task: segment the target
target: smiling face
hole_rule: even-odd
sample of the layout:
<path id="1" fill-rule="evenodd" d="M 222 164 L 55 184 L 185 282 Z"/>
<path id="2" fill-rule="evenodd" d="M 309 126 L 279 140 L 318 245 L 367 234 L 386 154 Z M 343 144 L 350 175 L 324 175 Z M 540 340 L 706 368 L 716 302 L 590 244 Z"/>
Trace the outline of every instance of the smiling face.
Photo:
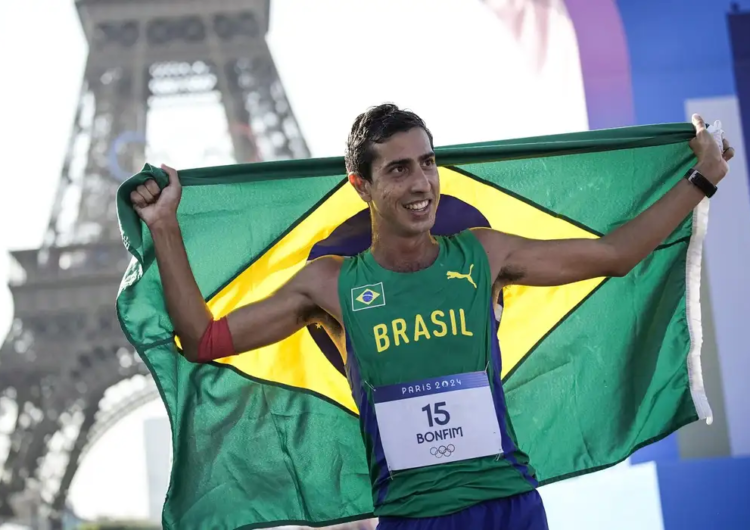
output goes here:
<path id="1" fill-rule="evenodd" d="M 371 177 L 369 181 L 356 177 L 350 179 L 357 189 L 361 197 L 371 205 L 375 224 L 379 229 L 404 237 L 414 236 L 429 231 L 435 223 L 435 216 L 440 194 L 438 171 L 430 139 L 425 130 L 420 127 L 415 127 L 403 132 L 396 133 L 386 140 L 372 145 Z"/>

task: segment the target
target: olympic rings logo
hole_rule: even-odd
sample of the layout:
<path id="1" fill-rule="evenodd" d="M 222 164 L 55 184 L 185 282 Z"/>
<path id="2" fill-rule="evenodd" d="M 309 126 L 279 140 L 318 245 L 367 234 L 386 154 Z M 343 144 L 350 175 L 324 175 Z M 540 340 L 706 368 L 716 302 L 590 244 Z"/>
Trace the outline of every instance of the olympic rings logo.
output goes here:
<path id="1" fill-rule="evenodd" d="M 437 458 L 450 457 L 455 450 L 455 447 L 452 443 L 447 446 L 432 447 L 430 450 L 430 454 Z"/>

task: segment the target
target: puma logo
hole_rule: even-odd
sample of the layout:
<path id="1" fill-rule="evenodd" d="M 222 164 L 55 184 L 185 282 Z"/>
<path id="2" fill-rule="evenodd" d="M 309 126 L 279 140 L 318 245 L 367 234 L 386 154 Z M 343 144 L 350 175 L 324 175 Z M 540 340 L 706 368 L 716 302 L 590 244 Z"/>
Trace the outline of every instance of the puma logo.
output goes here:
<path id="1" fill-rule="evenodd" d="M 447 279 L 465 279 L 473 285 L 476 290 L 478 288 L 471 276 L 473 268 L 473 264 L 471 264 L 468 274 L 462 274 L 462 273 L 447 271 Z"/>

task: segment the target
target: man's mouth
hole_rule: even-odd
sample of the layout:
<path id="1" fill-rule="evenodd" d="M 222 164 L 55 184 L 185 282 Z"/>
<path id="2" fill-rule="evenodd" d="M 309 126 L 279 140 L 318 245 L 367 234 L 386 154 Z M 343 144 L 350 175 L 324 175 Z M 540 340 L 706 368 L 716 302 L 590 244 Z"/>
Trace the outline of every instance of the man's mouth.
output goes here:
<path id="1" fill-rule="evenodd" d="M 404 205 L 405 208 L 409 210 L 417 213 L 426 211 L 430 207 L 431 200 L 423 200 L 412 202 Z"/>

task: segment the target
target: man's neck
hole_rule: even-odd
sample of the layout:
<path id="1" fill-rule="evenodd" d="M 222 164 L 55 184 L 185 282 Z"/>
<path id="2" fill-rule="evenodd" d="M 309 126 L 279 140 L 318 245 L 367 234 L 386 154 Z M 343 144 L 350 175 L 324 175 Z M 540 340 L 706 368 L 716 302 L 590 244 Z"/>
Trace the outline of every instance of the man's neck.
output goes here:
<path id="1" fill-rule="evenodd" d="M 397 272 L 415 272 L 426 268 L 433 264 L 439 254 L 439 245 L 429 232 L 409 237 L 383 234 L 379 231 L 373 229 L 373 238 L 370 250 L 376 262 L 383 268 Z"/>

